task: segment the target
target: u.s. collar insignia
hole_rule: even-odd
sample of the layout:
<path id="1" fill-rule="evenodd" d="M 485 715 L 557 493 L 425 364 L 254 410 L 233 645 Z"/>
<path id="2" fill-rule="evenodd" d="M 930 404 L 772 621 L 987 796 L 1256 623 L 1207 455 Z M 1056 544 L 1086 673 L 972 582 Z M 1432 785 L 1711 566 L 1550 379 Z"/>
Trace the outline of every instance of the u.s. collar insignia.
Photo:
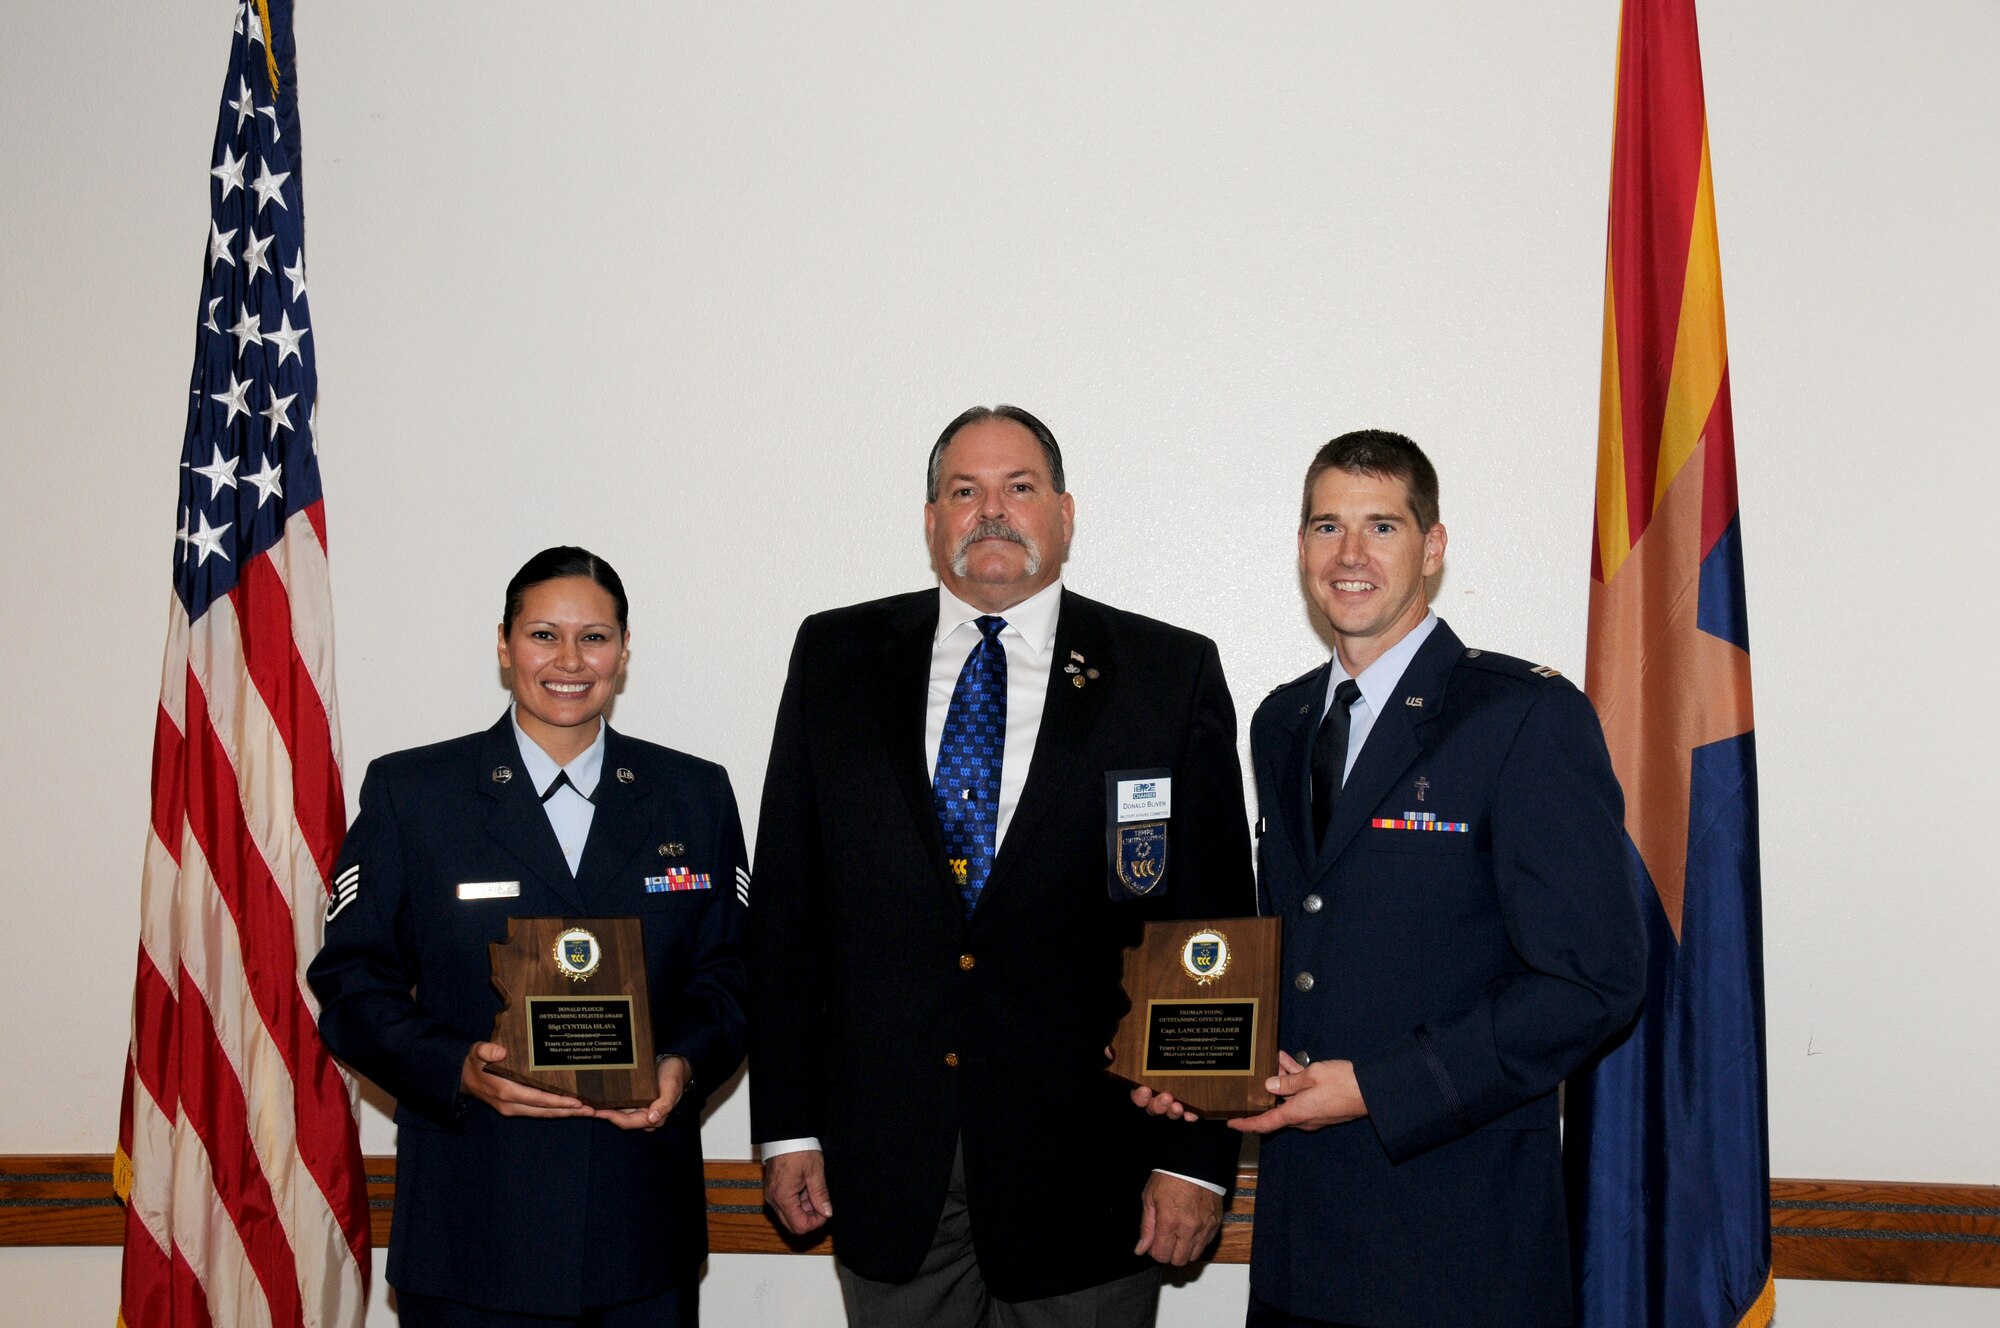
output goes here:
<path id="1" fill-rule="evenodd" d="M 1404 701 L 1405 707 L 1418 708 L 1424 707 L 1424 698 L 1420 696 L 1406 696 Z"/>
<path id="2" fill-rule="evenodd" d="M 490 777 L 493 782 L 504 785 L 513 779 L 513 773 L 510 767 L 502 765 L 495 768 L 491 773 Z"/>
<path id="3" fill-rule="evenodd" d="M 1208 985 L 1225 972 L 1229 958 L 1228 942 L 1224 934 L 1215 930 L 1200 930 L 1188 937 L 1183 946 L 1181 960 L 1184 969 L 1199 985 Z"/>
<path id="4" fill-rule="evenodd" d="M 596 971 L 601 961 L 601 945 L 592 932 L 583 928 L 571 928 L 561 933 L 556 939 L 554 946 L 554 959 L 559 971 L 574 981 L 582 981 Z"/>
<path id="5" fill-rule="evenodd" d="M 620 767 L 615 770 L 615 777 L 620 783 L 627 784 L 633 783 L 635 778 L 634 773 L 628 768 Z"/>

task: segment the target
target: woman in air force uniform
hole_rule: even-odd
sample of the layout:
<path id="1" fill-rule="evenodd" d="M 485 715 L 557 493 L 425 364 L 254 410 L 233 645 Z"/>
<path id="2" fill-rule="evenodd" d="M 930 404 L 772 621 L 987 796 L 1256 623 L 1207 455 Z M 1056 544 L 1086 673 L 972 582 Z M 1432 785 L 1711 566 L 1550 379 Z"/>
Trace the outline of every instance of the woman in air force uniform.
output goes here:
<path id="1" fill-rule="evenodd" d="M 699 1270 L 707 1250 L 699 1129 L 701 1098 L 733 1074 L 743 1052 L 741 931 L 749 878 L 734 793 L 721 766 L 613 732 L 602 719 L 628 660 L 627 599 L 616 572 L 586 550 L 559 546 L 534 555 L 508 585 L 497 653 L 513 694 L 512 709 L 487 731 L 373 761 L 361 789 L 361 809 L 341 848 L 321 951 L 308 971 L 331 1050 L 397 1098 L 398 1176 L 388 1271 L 405 1328 L 512 1328 L 564 1324 L 627 1328 L 695 1324 Z M 488 943 L 505 940 L 508 917 L 640 917 L 658 1063 L 658 1097 L 643 1109 L 601 1111 L 482 1071 L 507 1053 L 486 1040 L 501 1002 L 489 981 Z"/>

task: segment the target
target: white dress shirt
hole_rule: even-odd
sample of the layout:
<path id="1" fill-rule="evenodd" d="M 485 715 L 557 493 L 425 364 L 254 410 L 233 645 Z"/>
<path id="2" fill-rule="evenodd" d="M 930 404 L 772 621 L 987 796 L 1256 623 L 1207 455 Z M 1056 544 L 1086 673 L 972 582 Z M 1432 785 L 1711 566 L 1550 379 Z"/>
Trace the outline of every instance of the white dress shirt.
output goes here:
<path id="1" fill-rule="evenodd" d="M 1342 777 L 1343 785 L 1365 743 L 1375 721 L 1395 699 L 1400 680 L 1417 651 L 1440 622 L 1434 612 L 1427 612 L 1425 618 L 1353 679 L 1359 687 L 1360 695 L 1350 708 L 1350 725 Z M 1334 690 L 1350 677 L 1335 652 L 1322 705 L 1322 719 L 1331 706 Z"/>
<path id="2" fill-rule="evenodd" d="M 1060 580 L 999 615 L 1007 624 L 997 635 L 1007 660 L 1007 723 L 1002 757 L 994 852 L 1004 841 L 1029 770 L 1046 701 L 1061 594 Z M 934 774 L 951 699 L 970 653 L 983 639 L 976 621 L 984 612 L 966 604 L 940 585 L 938 623 L 934 634 L 927 698 L 925 733 L 926 770 Z"/>
<path id="3" fill-rule="evenodd" d="M 567 774 L 569 783 L 541 804 L 561 847 L 572 876 L 576 875 L 594 816 L 594 805 L 591 799 L 601 775 L 607 726 L 600 717 L 594 742 L 566 766 L 561 766 L 520 727 L 517 715 L 512 722 L 526 773 L 538 797 L 543 797 L 560 774 Z"/>

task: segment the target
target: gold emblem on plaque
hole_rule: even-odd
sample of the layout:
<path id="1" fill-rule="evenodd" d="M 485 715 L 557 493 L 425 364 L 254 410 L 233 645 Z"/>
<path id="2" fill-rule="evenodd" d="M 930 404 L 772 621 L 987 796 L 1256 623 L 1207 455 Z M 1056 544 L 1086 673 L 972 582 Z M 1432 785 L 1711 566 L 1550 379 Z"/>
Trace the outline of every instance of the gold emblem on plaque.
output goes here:
<path id="1" fill-rule="evenodd" d="M 1207 985 L 1223 974 L 1227 967 L 1229 958 L 1228 940 L 1224 934 L 1215 930 L 1203 930 L 1191 934 L 1182 947 L 1181 960 L 1183 968 L 1199 985 Z"/>
<path id="2" fill-rule="evenodd" d="M 559 971 L 574 981 L 583 981 L 597 970 L 602 960 L 602 947 L 594 934 L 585 928 L 572 928 L 559 934 L 554 942 L 553 957 Z"/>

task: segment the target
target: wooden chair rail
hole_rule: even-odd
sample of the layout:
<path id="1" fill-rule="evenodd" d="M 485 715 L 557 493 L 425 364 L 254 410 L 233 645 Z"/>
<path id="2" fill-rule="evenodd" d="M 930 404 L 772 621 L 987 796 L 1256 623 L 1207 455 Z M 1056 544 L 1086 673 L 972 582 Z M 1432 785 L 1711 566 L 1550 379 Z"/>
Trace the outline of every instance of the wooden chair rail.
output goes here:
<path id="1" fill-rule="evenodd" d="M 1775 1273 L 1778 1278 L 2000 1287 L 2000 1186 L 1898 1182 L 1773 1179 L 1771 1213 Z M 117 1245 L 123 1238 L 123 1211 L 112 1190 L 109 1156 L 101 1155 L 0 1155 L 0 1246 Z M 762 1204 L 761 1169 L 750 1161 L 718 1160 L 706 1164 L 710 1243 L 715 1253 L 829 1253 L 828 1239 L 794 1240 L 777 1230 Z M 1214 1260 L 1225 1263 L 1247 1263 L 1253 1237 L 1257 1172 L 1241 1171 Z M 374 1241 L 389 1241 L 395 1170 L 394 1157 L 365 1158 Z"/>

